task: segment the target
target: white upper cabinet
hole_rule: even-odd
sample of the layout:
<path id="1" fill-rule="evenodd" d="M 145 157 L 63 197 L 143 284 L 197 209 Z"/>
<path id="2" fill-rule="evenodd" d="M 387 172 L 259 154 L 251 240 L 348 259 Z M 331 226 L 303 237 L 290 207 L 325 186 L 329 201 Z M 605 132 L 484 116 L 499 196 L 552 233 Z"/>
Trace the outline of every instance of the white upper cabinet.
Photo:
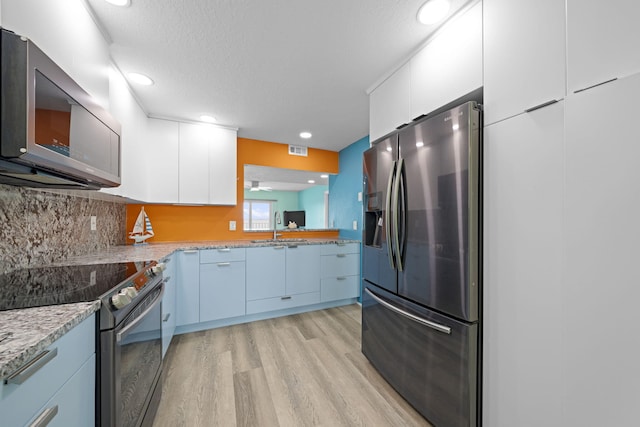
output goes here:
<path id="1" fill-rule="evenodd" d="M 543 0 L 532 2 L 515 2 L 511 0 L 484 0 L 484 122 L 488 124 L 513 116 L 550 101 L 565 98 L 565 2 L 561 0 Z"/>
<path id="2" fill-rule="evenodd" d="M 370 133 L 369 138 L 372 142 L 392 131 L 402 124 L 408 123 L 412 120 L 410 104 L 411 90 L 411 76 L 410 63 L 406 63 L 375 89 L 370 95 Z"/>
<path id="3" fill-rule="evenodd" d="M 146 158 L 147 164 L 147 203 L 174 203 L 178 202 L 179 179 L 178 170 L 179 146 L 179 123 L 172 121 L 153 119 L 148 119 L 147 126 L 147 154 Z"/>
<path id="4" fill-rule="evenodd" d="M 209 125 L 203 125 L 179 123 L 179 203 L 192 204 L 209 204 L 232 205 L 236 203 L 237 142 L 236 131 Z"/>
<path id="5" fill-rule="evenodd" d="M 442 31 L 412 58 L 410 62 L 411 76 L 411 111 L 410 115 L 412 119 L 432 111 L 482 86 L 483 82 L 482 73 L 482 3 L 479 3 L 457 19 L 447 24 Z"/>
<path id="6" fill-rule="evenodd" d="M 583 0 L 567 0 L 568 90 L 573 92 L 616 78 L 627 76 L 640 71 L 640 50 L 637 45 L 640 38 L 640 26 L 637 21 L 640 16 L 640 3 L 636 0 L 587 1 Z M 534 2 L 535 8 L 539 2 Z"/>

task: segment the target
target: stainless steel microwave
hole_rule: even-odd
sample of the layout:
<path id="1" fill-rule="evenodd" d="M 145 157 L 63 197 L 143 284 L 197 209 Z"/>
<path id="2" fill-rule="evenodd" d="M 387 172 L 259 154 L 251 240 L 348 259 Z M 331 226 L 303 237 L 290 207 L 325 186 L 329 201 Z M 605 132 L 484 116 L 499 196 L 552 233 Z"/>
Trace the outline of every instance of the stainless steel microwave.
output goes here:
<path id="1" fill-rule="evenodd" d="M 120 186 L 120 124 L 69 76 L 31 41 L 6 29 L 2 29 L 0 44 L 0 92 L 1 96 L 0 115 L 0 183 L 33 187 L 95 189 Z"/>

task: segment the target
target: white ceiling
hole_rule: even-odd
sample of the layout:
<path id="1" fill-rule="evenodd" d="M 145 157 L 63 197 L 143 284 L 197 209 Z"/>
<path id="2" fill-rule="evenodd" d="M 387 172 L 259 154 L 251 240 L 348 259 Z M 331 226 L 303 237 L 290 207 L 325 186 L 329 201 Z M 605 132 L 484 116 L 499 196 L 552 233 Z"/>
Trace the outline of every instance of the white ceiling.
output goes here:
<path id="1" fill-rule="evenodd" d="M 322 172 L 314 172 L 262 166 L 254 165 L 244 165 L 244 187 L 248 189 L 252 186 L 252 181 L 257 181 L 260 187 L 266 187 L 276 191 L 301 191 L 317 185 L 328 185 L 330 179 L 321 177 Z M 314 180 L 316 183 L 309 183 L 308 180 Z"/>
<path id="2" fill-rule="evenodd" d="M 131 86 L 142 107 L 150 117 L 197 121 L 202 114 L 213 115 L 221 125 L 238 128 L 240 137 L 313 147 L 338 151 L 368 134 L 368 89 L 419 47 L 437 27 L 420 25 L 416 19 L 417 10 L 424 0 L 132 0 L 130 7 L 118 8 L 100 0 L 85 0 L 109 42 L 112 59 L 123 73 L 139 72 L 149 75 L 156 83 L 151 87 Z M 311 139 L 303 140 L 298 136 L 303 129 L 314 133 Z M 466 4 L 468 0 L 453 0 L 454 11 Z"/>

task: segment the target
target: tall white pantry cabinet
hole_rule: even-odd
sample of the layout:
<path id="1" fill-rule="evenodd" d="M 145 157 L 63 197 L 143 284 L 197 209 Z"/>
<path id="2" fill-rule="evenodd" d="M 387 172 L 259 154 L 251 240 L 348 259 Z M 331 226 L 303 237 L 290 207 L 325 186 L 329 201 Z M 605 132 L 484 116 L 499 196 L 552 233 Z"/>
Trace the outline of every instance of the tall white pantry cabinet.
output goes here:
<path id="1" fill-rule="evenodd" d="M 634 286 L 636 245 L 639 240 L 640 170 L 636 165 L 640 152 L 640 138 L 635 128 L 635 101 L 640 94 L 640 56 L 637 44 L 640 33 L 632 18 L 640 15 L 640 3 L 629 1 L 595 2 L 548 0 L 515 4 L 506 0 L 484 0 L 484 91 L 485 103 L 484 164 L 484 307 L 483 424 L 493 426 L 565 426 L 638 425 L 635 407 L 640 400 L 640 352 L 636 337 L 640 315 L 636 303 L 640 298 L 640 287 Z"/>

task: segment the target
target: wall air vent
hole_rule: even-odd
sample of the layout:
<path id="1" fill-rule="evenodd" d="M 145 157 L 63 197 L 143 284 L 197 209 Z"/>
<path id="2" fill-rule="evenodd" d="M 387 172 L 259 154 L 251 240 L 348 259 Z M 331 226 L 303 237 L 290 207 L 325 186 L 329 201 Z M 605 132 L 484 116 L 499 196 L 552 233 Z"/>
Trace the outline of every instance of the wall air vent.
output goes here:
<path id="1" fill-rule="evenodd" d="M 301 146 L 289 145 L 289 151 L 288 151 L 290 155 L 294 155 L 307 157 L 308 155 L 308 151 L 307 147 Z"/>

